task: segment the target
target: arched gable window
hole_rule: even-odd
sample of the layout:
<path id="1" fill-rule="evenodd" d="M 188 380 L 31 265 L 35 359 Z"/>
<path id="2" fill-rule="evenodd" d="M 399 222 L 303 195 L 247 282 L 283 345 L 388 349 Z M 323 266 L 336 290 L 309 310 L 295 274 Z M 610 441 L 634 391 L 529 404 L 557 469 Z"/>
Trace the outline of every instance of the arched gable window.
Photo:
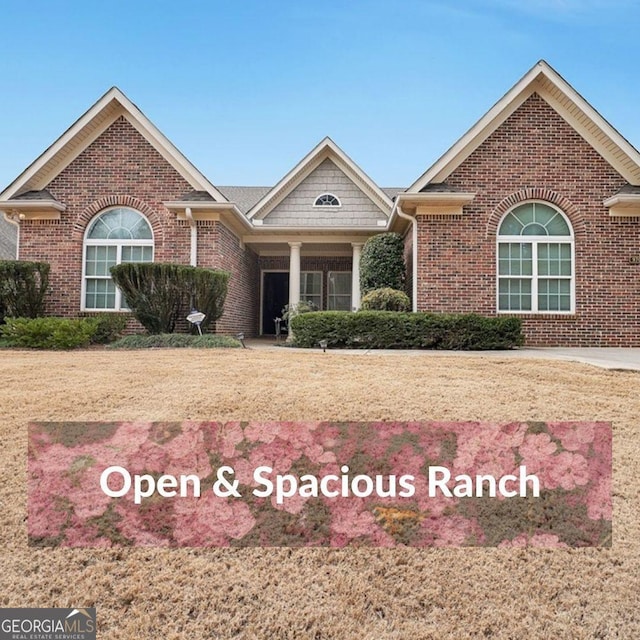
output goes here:
<path id="1" fill-rule="evenodd" d="M 340 207 L 341 203 L 337 196 L 330 193 L 325 193 L 318 196 L 315 201 L 314 204 L 315 207 Z"/>
<path id="2" fill-rule="evenodd" d="M 83 255 L 82 309 L 87 310 L 127 310 L 126 304 L 110 275 L 110 267 L 125 262 L 153 262 L 153 233 L 148 221 L 142 214 L 132 209 L 119 207 L 105 210 L 90 223 L 85 234 Z"/>
<path id="3" fill-rule="evenodd" d="M 498 228 L 497 245 L 498 312 L 551 313 L 571 313 L 575 311 L 574 238 L 570 222 L 563 212 L 548 203 L 528 202 L 514 208 L 504 216 Z"/>

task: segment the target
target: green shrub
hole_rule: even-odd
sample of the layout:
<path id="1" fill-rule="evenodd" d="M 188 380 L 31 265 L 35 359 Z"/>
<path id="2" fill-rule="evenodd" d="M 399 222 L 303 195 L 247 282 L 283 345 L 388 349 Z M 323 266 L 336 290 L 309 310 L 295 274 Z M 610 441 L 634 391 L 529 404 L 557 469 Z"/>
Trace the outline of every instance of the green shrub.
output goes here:
<path id="1" fill-rule="evenodd" d="M 408 296 L 405 292 L 386 287 L 386 288 L 375 289 L 367 293 L 361 300 L 361 310 L 392 311 L 401 312 L 410 311 L 411 307 L 411 302 Z"/>
<path id="2" fill-rule="evenodd" d="M 50 264 L 42 262 L 28 262 L 9 260 L 0 262 L 0 321 L 4 316 L 34 318 L 44 315 L 44 301 L 49 282 Z"/>
<path id="3" fill-rule="evenodd" d="M 8 345 L 12 347 L 21 347 L 39 349 L 71 349 L 86 346 L 90 343 L 96 329 L 96 324 L 91 318 L 75 319 L 68 319 L 52 317 L 44 318 L 7 318 L 6 323 L 0 330 Z"/>
<path id="4" fill-rule="evenodd" d="M 399 290 L 404 290 L 406 271 L 404 259 L 404 243 L 402 237 L 396 233 L 384 233 L 369 238 L 363 247 L 360 265 L 360 286 L 363 295 L 375 289 L 388 288 Z"/>
<path id="5" fill-rule="evenodd" d="M 126 327 L 129 316 L 117 313 L 105 313 L 89 318 L 95 324 L 95 331 L 90 341 L 94 344 L 105 344 L 113 342 L 121 336 Z"/>
<path id="6" fill-rule="evenodd" d="M 313 301 L 301 301 L 291 307 L 288 303 L 282 308 L 281 315 L 282 321 L 288 324 L 296 315 L 317 311 L 318 307 Z"/>
<path id="7" fill-rule="evenodd" d="M 296 346 L 307 347 L 317 347 L 320 340 L 327 340 L 329 347 L 341 348 L 392 349 L 436 349 L 469 350 L 509 349 L 524 344 L 520 319 L 515 317 L 485 317 L 474 314 L 450 314 L 404 313 L 381 311 L 361 311 L 356 313 L 340 311 L 328 311 L 300 315 L 293 319 L 292 324 Z"/>
<path id="8" fill-rule="evenodd" d="M 107 346 L 107 348 L 114 349 L 137 349 L 160 348 L 236 348 L 241 346 L 240 342 L 232 338 L 224 336 L 211 335 L 163 334 L 155 334 L 153 335 L 132 335 L 126 336 Z"/>
<path id="9" fill-rule="evenodd" d="M 191 309 L 195 308 L 206 315 L 201 327 L 205 330 L 221 317 L 228 287 L 229 273 L 222 271 L 173 264 L 153 263 L 124 263 L 111 268 L 112 277 L 121 290 L 133 314 L 150 334 L 170 333 L 174 331 L 178 318 L 186 317 Z"/>

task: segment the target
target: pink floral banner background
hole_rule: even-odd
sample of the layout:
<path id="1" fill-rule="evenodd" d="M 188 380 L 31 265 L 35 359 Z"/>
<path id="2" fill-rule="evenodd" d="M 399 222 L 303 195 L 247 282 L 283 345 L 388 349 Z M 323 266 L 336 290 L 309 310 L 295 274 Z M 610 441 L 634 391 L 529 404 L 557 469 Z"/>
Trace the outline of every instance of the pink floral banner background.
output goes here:
<path id="1" fill-rule="evenodd" d="M 113 546 L 220 547 L 408 546 L 561 547 L 612 546 L 612 437 L 609 423 L 583 422 L 520 422 L 505 424 L 461 422 L 190 422 L 30 423 L 28 458 L 28 533 L 30 546 L 105 547 Z M 439 466 L 451 471 L 450 490 L 456 486 L 456 476 L 517 474 L 521 465 L 540 479 L 540 497 L 445 496 L 442 490 L 430 496 L 429 468 Z M 159 481 L 160 476 L 189 474 L 200 479 L 201 495 L 164 497 L 157 492 L 136 500 L 133 490 L 120 497 L 108 496 L 100 485 L 105 469 L 114 466 Z M 339 491 L 345 474 L 349 496 L 301 495 L 285 480 L 286 498 L 257 495 L 256 468 L 270 467 L 274 484 L 276 475 L 338 477 L 328 486 Z M 375 493 L 360 498 L 349 489 L 349 481 L 359 475 L 382 478 L 383 493 L 389 493 L 389 477 L 412 477 L 413 494 L 391 497 Z M 221 466 L 233 469 L 228 479 L 237 481 L 235 494 L 220 498 L 212 489 Z M 124 480 L 116 473 L 108 479 L 109 490 L 118 491 Z"/>

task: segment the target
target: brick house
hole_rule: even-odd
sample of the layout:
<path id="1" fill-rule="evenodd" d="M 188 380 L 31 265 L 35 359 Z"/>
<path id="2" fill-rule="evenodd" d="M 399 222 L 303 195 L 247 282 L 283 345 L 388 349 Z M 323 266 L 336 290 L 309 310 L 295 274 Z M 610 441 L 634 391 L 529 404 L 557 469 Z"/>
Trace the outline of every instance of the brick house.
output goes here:
<path id="1" fill-rule="evenodd" d="M 546 63 L 541 61 L 409 188 L 381 189 L 328 137 L 319 144 L 273 187 L 215 186 L 188 161 L 125 95 L 113 87 L 0 195 L 0 211 L 18 226 L 18 258 L 51 263 L 50 314 L 73 316 L 120 310 L 124 304 L 108 275 L 108 266 L 121 261 L 161 261 L 227 269 L 232 274 L 225 312 L 216 330 L 249 335 L 270 334 L 284 304 L 310 299 L 323 309 L 357 309 L 360 303 L 359 266 L 361 248 L 368 238 L 383 231 L 398 231 L 405 239 L 409 286 L 414 310 L 511 314 L 522 316 L 529 345 L 640 346 L 640 154 Z"/>

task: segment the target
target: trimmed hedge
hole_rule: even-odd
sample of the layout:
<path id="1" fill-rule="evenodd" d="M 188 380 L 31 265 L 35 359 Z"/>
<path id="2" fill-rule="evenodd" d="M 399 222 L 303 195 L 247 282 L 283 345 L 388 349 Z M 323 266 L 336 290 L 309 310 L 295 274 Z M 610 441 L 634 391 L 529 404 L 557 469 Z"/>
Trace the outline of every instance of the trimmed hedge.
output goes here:
<path id="1" fill-rule="evenodd" d="M 360 285 L 362 294 L 366 294 L 370 291 L 381 288 L 390 288 L 398 290 L 404 290 L 406 271 L 404 256 L 404 241 L 398 233 L 382 233 L 368 239 L 362 250 L 360 265 Z"/>
<path id="2" fill-rule="evenodd" d="M 361 301 L 361 309 L 364 310 L 407 312 L 411 310 L 411 302 L 408 296 L 405 292 L 387 287 L 372 290 L 363 297 Z"/>
<path id="3" fill-rule="evenodd" d="M 451 314 L 405 313 L 382 311 L 360 311 L 355 313 L 342 311 L 328 311 L 304 314 L 292 319 L 292 328 L 296 346 L 311 348 L 318 346 L 320 340 L 328 340 L 328 347 L 337 348 L 389 349 L 429 349 L 474 350 L 509 349 L 522 345 L 524 341 L 520 319 L 516 317 L 486 317 L 474 314 Z"/>
<path id="4" fill-rule="evenodd" d="M 96 328 L 91 340 L 91 344 L 108 344 L 121 337 L 127 325 L 128 316 L 118 313 L 104 313 L 99 315 L 86 318 L 94 323 Z"/>
<path id="5" fill-rule="evenodd" d="M 89 345 L 96 331 L 98 325 L 94 318 L 70 319 L 51 317 L 44 318 L 6 318 L 6 324 L 0 328 L 0 332 L 5 340 L 7 346 L 24 348 L 66 350 Z"/>
<path id="6" fill-rule="evenodd" d="M 0 261 L 0 322 L 5 316 L 14 317 L 36 318 L 44 315 L 44 301 L 49 282 L 50 264 L 43 262 L 34 262 L 11 260 Z"/>
<path id="7" fill-rule="evenodd" d="M 230 274 L 224 271 L 173 264 L 157 263 L 124 263 L 110 268 L 113 279 L 122 292 L 135 317 L 150 334 L 173 333 L 178 318 L 184 318 L 194 308 L 206 315 L 201 327 L 203 331 L 222 316 Z"/>
<path id="8" fill-rule="evenodd" d="M 153 335 L 129 335 L 107 346 L 108 349 L 138 349 L 161 348 L 236 348 L 241 346 L 240 342 L 232 338 L 224 336 L 211 335 L 163 334 L 157 334 Z"/>

